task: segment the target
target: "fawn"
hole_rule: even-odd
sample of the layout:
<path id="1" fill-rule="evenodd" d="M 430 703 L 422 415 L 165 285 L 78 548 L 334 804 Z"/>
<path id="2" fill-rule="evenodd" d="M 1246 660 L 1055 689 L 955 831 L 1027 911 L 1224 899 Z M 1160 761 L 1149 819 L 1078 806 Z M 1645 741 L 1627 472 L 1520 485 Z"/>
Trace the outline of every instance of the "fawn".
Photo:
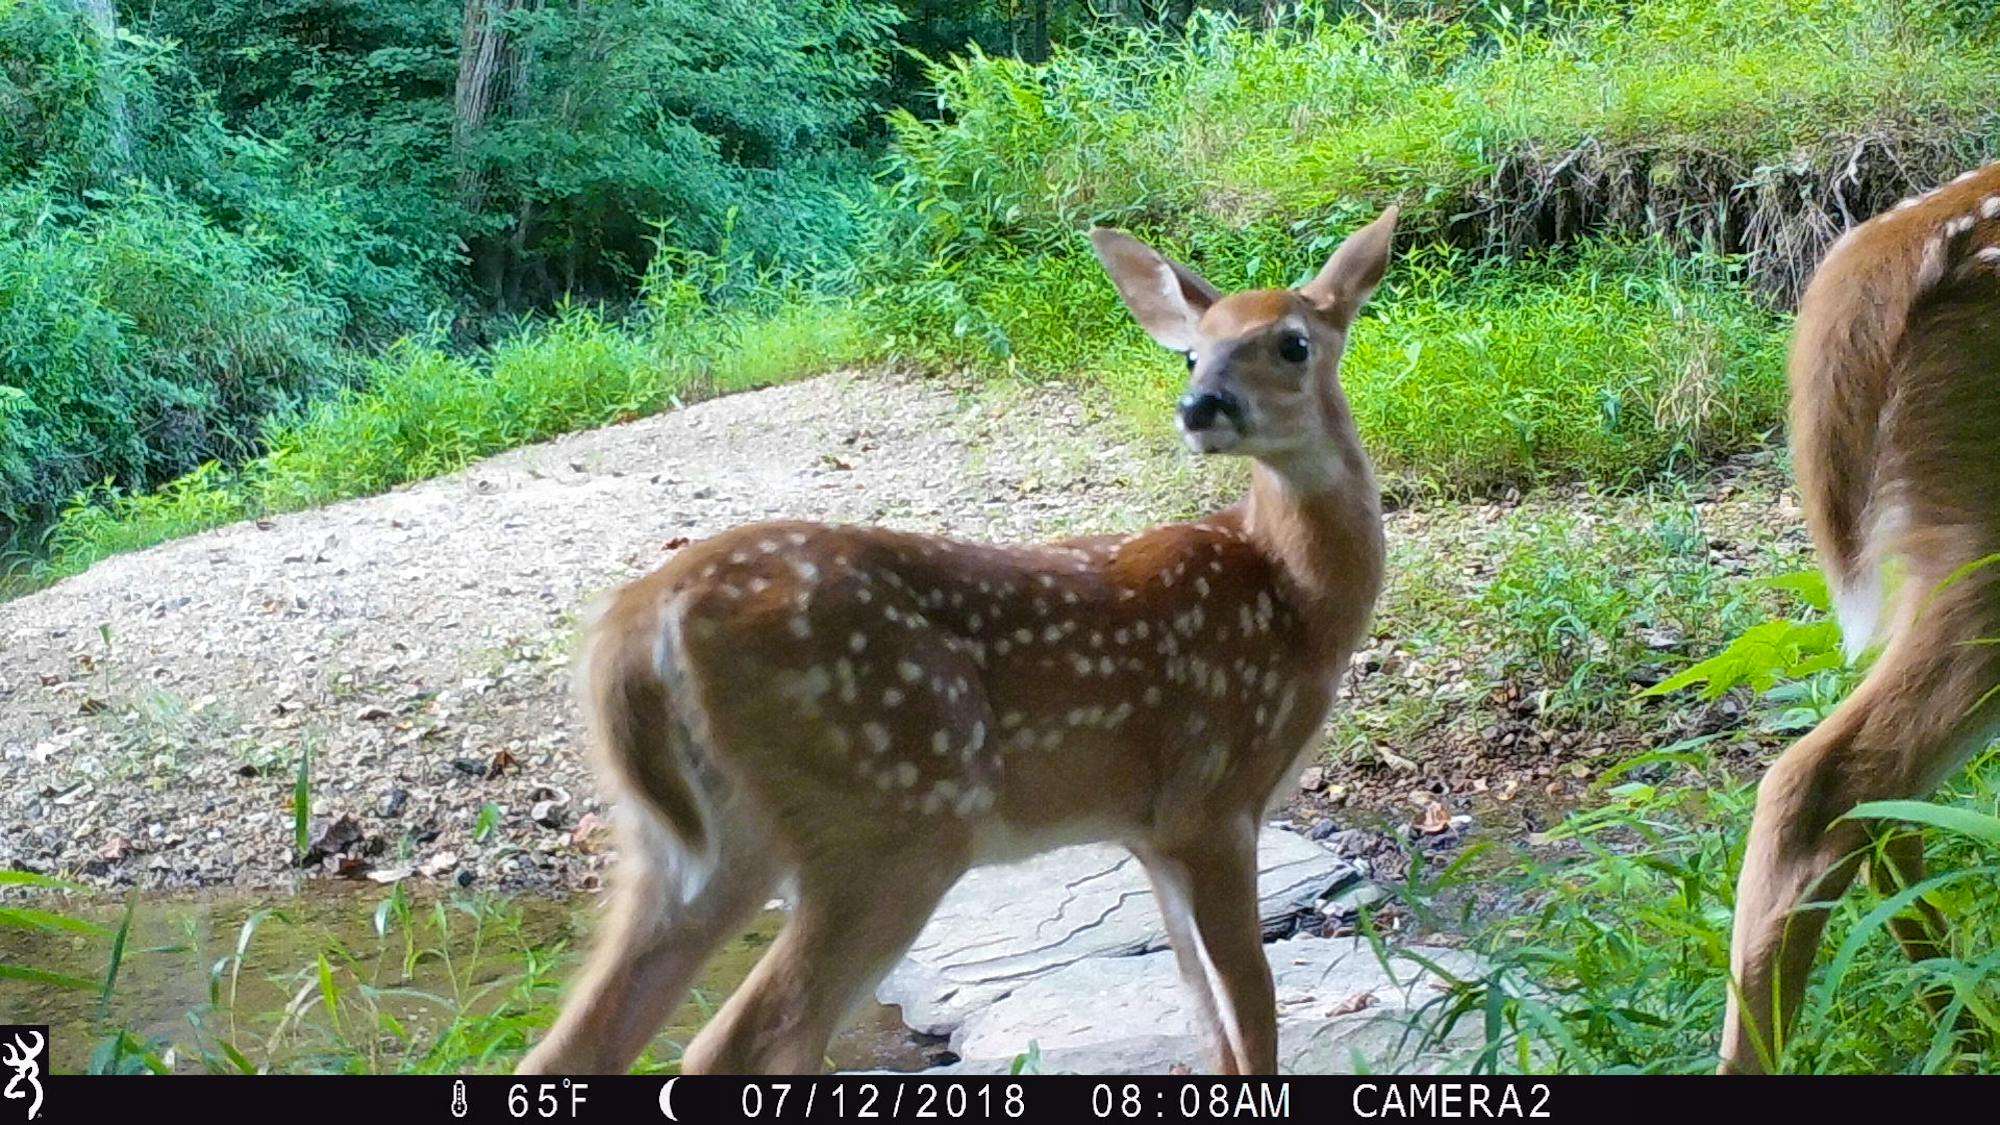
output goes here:
<path id="1" fill-rule="evenodd" d="M 1094 229 L 1093 246 L 1135 319 L 1160 344 L 1186 355 L 1191 377 L 1177 422 L 1196 452 L 1250 456 L 1253 482 L 1244 501 L 1203 520 L 1125 535 L 1006 547 L 876 529 L 776 521 L 737 528 L 686 548 L 657 571 L 614 592 L 587 630 L 579 677 L 601 773 L 617 803 L 621 834 L 613 909 L 557 1024 L 521 1064 L 523 1074 L 624 1071 L 680 1003 L 701 965 L 789 876 L 796 907 L 760 963 L 683 1054 L 684 1073 L 817 1071 L 841 1019 L 912 943 L 944 894 L 969 867 L 1090 840 L 1127 845 L 1146 868 L 1216 1069 L 1226 1073 L 1273 1073 L 1278 1062 L 1274 990 L 1258 919 L 1256 842 L 1261 818 L 1318 738 L 1351 653 L 1366 634 L 1385 568 L 1379 491 L 1338 378 L 1349 326 L 1386 271 L 1395 209 L 1348 237 L 1305 286 L 1229 294 L 1121 231 Z"/>
<path id="2" fill-rule="evenodd" d="M 1724 1072 L 1760 1072 L 1774 1064 L 1797 1011 L 1826 920 L 1826 905 L 1846 888 L 1865 861 L 1874 883 L 1890 893 L 1924 879 L 1922 836 L 1843 818 L 1862 801 L 1921 797 L 1933 790 L 2000 727 L 2000 468 L 2000 165 L 1990 165 L 1875 217 L 1839 238 L 1816 270 L 1800 303 L 1790 358 L 1791 442 L 1800 495 L 1852 659 L 1883 633 L 1885 648 L 1851 697 L 1775 762 L 1761 783 L 1738 888 L 1732 943 L 1732 982 L 1720 1056 Z M 1919 961 L 1943 953 L 1943 919 L 1920 899 L 1914 912 L 1892 920 L 1893 933 Z M 1893 556 L 1903 563 L 1901 583 L 1886 593 L 1881 566 Z M 1949 992 L 1931 991 L 1923 998 L 1936 1014 L 1947 1010 Z"/>

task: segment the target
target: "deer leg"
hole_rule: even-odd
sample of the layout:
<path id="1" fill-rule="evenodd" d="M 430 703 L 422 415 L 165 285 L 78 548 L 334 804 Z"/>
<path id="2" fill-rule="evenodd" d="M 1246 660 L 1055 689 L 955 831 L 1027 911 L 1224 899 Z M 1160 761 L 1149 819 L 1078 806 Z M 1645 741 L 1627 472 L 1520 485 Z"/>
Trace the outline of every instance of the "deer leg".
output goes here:
<path id="1" fill-rule="evenodd" d="M 1275 1074 L 1277 1065 L 1277 1031 L 1274 981 L 1263 944 L 1257 887 L 1256 824 L 1249 818 L 1223 827 L 1197 844 L 1173 849 L 1167 856 L 1186 874 L 1195 932 L 1194 952 L 1215 999 L 1222 1038 L 1229 1048 L 1218 1061 L 1220 1071 L 1229 1074 Z"/>
<path id="2" fill-rule="evenodd" d="M 1923 881 L 1926 874 L 1922 832 L 1906 828 L 1884 838 L 1868 861 L 1871 883 L 1879 894 L 1891 896 Z M 1911 962 L 1921 962 L 1947 956 L 1948 925 L 1942 913 L 1929 901 L 1919 896 L 1908 910 L 1889 919 L 1890 929 Z M 1970 1010 L 1961 1010 L 1955 1021 L 1955 1029 L 1969 1049 L 1980 1049 L 1984 1042 L 1984 1029 Z M 1935 1019 L 1942 1019 L 1948 1011 L 1954 991 L 1945 985 L 1919 989 L 1919 997 Z"/>
<path id="3" fill-rule="evenodd" d="M 1193 877 L 1186 867 L 1177 861 L 1150 851 L 1136 852 L 1148 873 L 1182 980 L 1194 1006 L 1195 1020 L 1206 1053 L 1219 1073 L 1241 1073 L 1244 1063 L 1233 1055 L 1233 1045 L 1220 1020 L 1215 993 L 1206 969 L 1193 914 Z"/>
<path id="4" fill-rule="evenodd" d="M 682 1055 L 683 1074 L 735 1074 L 818 1073 L 823 1067 L 828 1044 L 842 1021 L 914 940 L 963 867 L 926 853 L 897 860 L 866 858 L 835 865 L 822 858 L 816 869 L 801 872 L 799 901 L 791 919 L 745 981 Z M 854 886 L 855 872 L 865 872 L 866 887 Z M 833 878 L 815 877 L 844 868 L 848 875 Z"/>
<path id="5" fill-rule="evenodd" d="M 1732 945 L 1732 989 L 1726 1010 L 1720 1069 L 1726 1072 L 1759 1072 L 1774 1066 L 1782 1053 L 1783 1038 L 1797 1012 L 1832 900 L 1843 892 L 1866 857 L 1867 827 L 1839 819 L 1860 802 L 1921 796 L 1935 787 L 1976 744 L 1992 719 L 1974 704 L 1990 681 L 1991 660 L 1964 646 L 1951 644 L 1951 606 L 1935 607 L 1947 627 L 1917 641 L 1906 634 L 1890 645 L 1862 685 L 1836 712 L 1782 755 L 1762 780 L 1738 886 Z M 1915 953 L 1936 950 L 1935 937 L 1901 925 L 1896 933 L 1922 939 L 1905 947 Z M 1914 858 L 1908 844 L 1889 863 Z"/>
<path id="6" fill-rule="evenodd" d="M 611 910 L 585 970 L 550 1032 L 516 1069 L 521 1074 L 624 1073 L 683 1000 L 703 966 L 719 945 L 738 933 L 767 898 L 783 872 L 774 857 L 754 844 L 749 826 L 721 826 L 711 869 L 702 871 L 703 857 L 685 857 L 642 807 L 624 809 L 624 839 Z"/>

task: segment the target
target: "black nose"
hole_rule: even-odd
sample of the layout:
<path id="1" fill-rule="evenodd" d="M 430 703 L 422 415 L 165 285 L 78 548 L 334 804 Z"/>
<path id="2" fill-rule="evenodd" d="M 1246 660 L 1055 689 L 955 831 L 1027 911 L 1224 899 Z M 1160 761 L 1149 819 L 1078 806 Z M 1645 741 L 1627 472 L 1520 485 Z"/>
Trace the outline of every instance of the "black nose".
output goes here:
<path id="1" fill-rule="evenodd" d="M 1205 392 L 1185 394 L 1177 403 L 1182 427 L 1191 432 L 1209 429 L 1213 426 L 1218 415 L 1226 417 L 1240 429 L 1242 420 L 1240 407 L 1233 396 Z"/>

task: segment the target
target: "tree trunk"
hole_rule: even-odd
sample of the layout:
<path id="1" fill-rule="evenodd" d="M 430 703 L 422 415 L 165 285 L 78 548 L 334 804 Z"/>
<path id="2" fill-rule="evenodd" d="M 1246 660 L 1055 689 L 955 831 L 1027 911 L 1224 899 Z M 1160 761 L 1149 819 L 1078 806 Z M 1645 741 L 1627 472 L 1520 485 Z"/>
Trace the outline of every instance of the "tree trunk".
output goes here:
<path id="1" fill-rule="evenodd" d="M 115 165 L 121 171 L 129 167 L 131 159 L 130 119 L 123 88 L 107 74 L 101 80 L 104 86 L 106 114 L 109 120 L 110 132 L 108 142 Z M 75 0 L 76 8 L 97 35 L 107 58 L 116 40 L 117 22 L 114 0 Z"/>
<path id="2" fill-rule="evenodd" d="M 458 72 L 454 93 L 453 149 L 458 163 L 458 194 L 461 207 L 473 217 L 488 210 L 490 190 L 488 171 L 478 152 L 479 143 L 498 119 L 527 112 L 527 77 L 532 60 L 529 52 L 507 32 L 504 18 L 515 11 L 539 9 L 542 0 L 466 0 Z M 472 249 L 474 275 L 496 303 L 505 303 L 512 240 L 502 234 L 476 239 Z"/>
<path id="3" fill-rule="evenodd" d="M 466 0 L 458 72 L 454 95 L 453 148 L 459 162 L 459 192 L 461 205 L 470 213 L 479 213 L 485 202 L 486 176 L 475 150 L 504 92 L 505 81 L 513 68 L 513 47 L 500 23 L 503 16 L 521 6 L 521 0 Z"/>

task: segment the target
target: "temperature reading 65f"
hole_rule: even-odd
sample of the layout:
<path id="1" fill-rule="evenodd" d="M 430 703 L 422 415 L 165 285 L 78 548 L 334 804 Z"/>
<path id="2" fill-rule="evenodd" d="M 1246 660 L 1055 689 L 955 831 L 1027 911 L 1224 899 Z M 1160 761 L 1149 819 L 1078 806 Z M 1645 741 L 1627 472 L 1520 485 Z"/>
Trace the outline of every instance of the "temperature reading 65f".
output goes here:
<path id="1" fill-rule="evenodd" d="M 507 1103 L 511 1116 L 517 1119 L 533 1115 L 544 1119 L 565 1115 L 565 1102 L 567 1106 L 566 1116 L 573 1119 L 586 1099 L 587 1084 L 564 1078 L 559 1083 L 547 1082 L 532 1085 L 516 1083 L 509 1087 Z"/>

